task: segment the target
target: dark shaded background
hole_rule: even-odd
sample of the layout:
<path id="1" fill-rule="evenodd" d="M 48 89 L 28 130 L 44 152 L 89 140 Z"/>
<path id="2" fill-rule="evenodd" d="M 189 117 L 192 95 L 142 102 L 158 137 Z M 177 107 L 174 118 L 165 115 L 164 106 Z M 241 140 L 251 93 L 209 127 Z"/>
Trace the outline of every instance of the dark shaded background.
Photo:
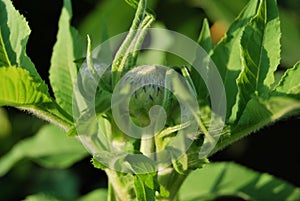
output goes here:
<path id="1" fill-rule="evenodd" d="M 210 161 L 235 161 L 248 167 L 258 171 L 270 173 L 295 185 L 300 187 L 300 169 L 299 156 L 300 144 L 298 140 L 300 133 L 300 116 L 280 121 L 261 130 L 235 143 L 212 157 Z M 105 174 L 99 170 L 93 168 L 88 157 L 67 170 L 46 170 L 29 161 L 23 161 L 18 164 L 6 175 L 0 179 L 0 200 L 19 200 L 30 194 L 37 193 L 41 191 L 50 192 L 54 192 L 61 196 L 72 200 L 72 196 L 88 193 L 90 190 L 101 187 L 106 187 L 107 181 Z M 48 73 L 53 46 L 56 40 L 57 24 L 61 10 L 62 5 L 62 1 L 56 0 L 49 1 L 33 0 L 12 0 L 15 6 L 26 18 L 32 31 L 27 46 L 27 53 L 35 65 L 42 78 L 48 83 Z M 190 6 L 181 1 L 160 1 L 156 7 L 157 18 L 165 23 L 169 29 L 175 29 L 180 24 L 184 24 L 189 17 L 194 15 L 205 16 L 204 10 Z M 14 133 L 12 139 L 8 140 L 1 144 L 0 155 L 4 154 L 13 144 L 19 140 L 34 134 L 40 126 L 46 123 L 12 108 L 6 108 L 12 124 L 12 133 Z M 95 0 L 73 0 L 73 24 L 75 27 L 80 25 L 81 20 L 93 9 L 99 1 Z M 284 8 L 290 10 L 298 9 L 300 4 L 296 4 L 292 1 L 280 0 L 279 5 Z M 190 33 L 189 37 L 198 37 L 194 34 Z"/>

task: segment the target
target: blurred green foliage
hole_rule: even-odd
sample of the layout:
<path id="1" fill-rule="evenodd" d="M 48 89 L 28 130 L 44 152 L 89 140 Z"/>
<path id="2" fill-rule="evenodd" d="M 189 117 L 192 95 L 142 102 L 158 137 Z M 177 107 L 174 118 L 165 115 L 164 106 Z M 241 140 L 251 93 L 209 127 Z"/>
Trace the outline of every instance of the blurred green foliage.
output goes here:
<path id="1" fill-rule="evenodd" d="M 0 109 L 0 129 L 1 127 L 0 134 L 0 139 L 3 138 L 4 138 L 11 134 L 11 125 L 9 120 L 8 119 L 7 113 L 5 109 L 1 108 Z"/>
<path id="2" fill-rule="evenodd" d="M 188 36 L 197 41 L 198 34 L 204 18 L 208 18 L 212 27 L 217 22 L 216 27 L 211 30 L 213 39 L 219 34 L 224 34 L 228 27 L 233 21 L 246 4 L 248 0 L 234 0 L 230 1 L 224 0 L 166 0 L 162 1 L 152 0 L 149 3 L 152 9 L 156 12 L 157 22 L 162 23 L 169 29 L 173 30 Z M 127 31 L 134 14 L 134 10 L 123 1 L 119 0 L 101 0 L 97 5 L 79 24 L 79 30 L 83 35 L 88 33 L 91 37 L 94 45 L 110 37 L 118 34 Z M 300 58 L 300 53 L 299 49 L 300 45 L 300 0 L 292 0 L 286 1 L 282 0 L 278 2 L 280 11 L 282 38 L 281 67 L 288 68 L 294 65 Z M 116 12 L 118 10 L 123 12 Z"/>

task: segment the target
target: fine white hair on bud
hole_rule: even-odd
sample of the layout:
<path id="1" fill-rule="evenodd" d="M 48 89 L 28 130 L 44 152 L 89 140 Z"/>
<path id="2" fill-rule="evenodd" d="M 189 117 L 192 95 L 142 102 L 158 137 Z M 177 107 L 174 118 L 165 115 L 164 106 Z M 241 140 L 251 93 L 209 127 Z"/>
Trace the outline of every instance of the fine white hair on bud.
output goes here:
<path id="1" fill-rule="evenodd" d="M 83 63 L 79 71 L 79 73 L 80 79 L 78 79 L 79 83 L 78 84 L 80 91 L 85 97 L 89 99 L 95 96 L 95 91 L 98 87 L 100 85 L 100 88 L 106 90 L 110 90 L 111 76 L 110 70 L 110 66 L 107 64 L 94 61 L 93 65 L 94 71 L 93 73 L 85 61 L 84 63 Z"/>
<path id="2" fill-rule="evenodd" d="M 131 97 L 129 104 L 129 108 L 130 114 L 136 124 L 140 126 L 145 126 L 150 123 L 149 114 L 150 109 L 154 106 L 157 105 L 163 106 L 166 111 L 167 115 L 169 115 L 169 108 L 164 107 L 164 106 L 173 104 L 177 102 L 175 98 L 166 94 L 170 93 L 165 87 L 166 77 L 166 73 L 168 69 L 161 66 L 155 65 L 145 65 L 143 66 L 135 67 L 126 74 L 126 77 L 123 81 L 127 84 L 134 87 L 139 86 L 138 88 Z"/>
<path id="3" fill-rule="evenodd" d="M 141 86 L 151 83 L 151 84 L 156 86 L 160 86 L 164 85 L 165 79 L 165 69 L 160 66 L 154 65 L 143 65 L 145 66 L 141 66 L 134 68 L 127 73 L 126 80 L 127 81 L 130 83 L 135 84 L 140 84 Z"/>

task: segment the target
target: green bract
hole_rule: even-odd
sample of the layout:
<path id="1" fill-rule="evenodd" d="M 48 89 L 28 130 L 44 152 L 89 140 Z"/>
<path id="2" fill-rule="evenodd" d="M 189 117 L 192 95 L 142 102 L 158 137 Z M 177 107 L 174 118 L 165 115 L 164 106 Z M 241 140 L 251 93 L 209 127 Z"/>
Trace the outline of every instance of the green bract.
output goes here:
<path id="1" fill-rule="evenodd" d="M 111 76 L 110 69 L 107 64 L 103 63 L 93 62 L 93 68 L 95 69 L 90 70 L 86 62 L 84 62 L 81 66 L 78 74 L 79 78 L 77 80 L 80 92 L 86 97 L 90 99 L 96 97 L 94 96 L 99 97 L 102 91 L 110 91 L 111 89 Z M 97 86 L 100 85 L 99 87 Z"/>

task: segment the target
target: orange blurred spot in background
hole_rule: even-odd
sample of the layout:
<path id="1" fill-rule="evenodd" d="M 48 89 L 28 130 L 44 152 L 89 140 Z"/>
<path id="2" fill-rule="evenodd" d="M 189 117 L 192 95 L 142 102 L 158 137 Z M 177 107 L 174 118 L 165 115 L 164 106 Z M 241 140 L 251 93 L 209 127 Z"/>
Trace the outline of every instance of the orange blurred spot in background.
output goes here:
<path id="1" fill-rule="evenodd" d="M 225 34 L 228 28 L 228 27 L 227 23 L 220 20 L 218 21 L 217 21 L 211 26 L 210 31 L 211 36 L 213 45 L 217 44 L 222 38 Z"/>

